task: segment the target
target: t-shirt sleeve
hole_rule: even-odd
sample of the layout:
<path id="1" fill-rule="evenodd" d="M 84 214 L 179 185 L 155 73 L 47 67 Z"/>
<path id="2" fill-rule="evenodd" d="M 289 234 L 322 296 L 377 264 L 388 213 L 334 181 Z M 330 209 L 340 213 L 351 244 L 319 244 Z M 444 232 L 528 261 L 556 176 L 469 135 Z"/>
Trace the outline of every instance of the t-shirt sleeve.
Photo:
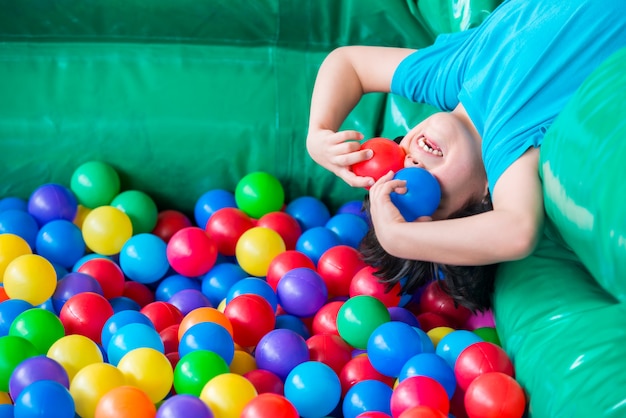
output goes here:
<path id="1" fill-rule="evenodd" d="M 397 68 L 391 81 L 391 92 L 402 96 L 416 102 L 430 104 L 442 110 L 453 110 L 459 103 L 458 96 L 461 88 L 464 64 L 467 50 L 468 41 L 475 29 L 470 29 L 465 31 L 439 35 L 432 45 L 421 49 L 406 57 Z"/>

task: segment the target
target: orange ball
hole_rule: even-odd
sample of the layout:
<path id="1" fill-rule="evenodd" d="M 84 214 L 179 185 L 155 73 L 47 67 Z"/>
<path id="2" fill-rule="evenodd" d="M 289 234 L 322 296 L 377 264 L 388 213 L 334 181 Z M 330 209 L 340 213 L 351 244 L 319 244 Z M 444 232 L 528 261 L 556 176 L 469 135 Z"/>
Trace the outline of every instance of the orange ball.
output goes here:
<path id="1" fill-rule="evenodd" d="M 156 415 L 156 407 L 145 392 L 133 386 L 121 386 L 111 390 L 101 397 L 97 405 L 95 413 L 95 418 L 154 418 Z"/>
<path id="2" fill-rule="evenodd" d="M 221 312 L 217 309 L 210 307 L 201 307 L 193 310 L 183 317 L 182 321 L 180 323 L 178 333 L 178 339 L 180 340 L 186 331 L 194 325 L 203 322 L 212 322 L 222 326 L 228 331 L 231 336 L 233 336 L 233 327 L 230 321 L 223 312 Z"/>

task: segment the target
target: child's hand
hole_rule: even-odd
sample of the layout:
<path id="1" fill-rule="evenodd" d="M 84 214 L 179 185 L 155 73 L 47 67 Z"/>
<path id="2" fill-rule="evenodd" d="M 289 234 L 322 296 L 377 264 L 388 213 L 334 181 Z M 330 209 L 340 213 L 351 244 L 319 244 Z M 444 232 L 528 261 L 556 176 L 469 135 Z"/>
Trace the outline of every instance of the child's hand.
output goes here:
<path id="1" fill-rule="evenodd" d="M 373 179 L 369 177 L 361 177 L 354 174 L 351 170 L 351 166 L 359 162 L 369 160 L 373 155 L 372 150 L 360 150 L 361 146 L 359 140 L 363 139 L 363 134 L 352 130 L 336 132 L 329 130 L 321 130 L 310 134 L 307 136 L 307 148 L 310 155 L 318 164 L 330 171 L 342 179 L 348 184 L 353 187 L 369 187 L 374 183 Z"/>

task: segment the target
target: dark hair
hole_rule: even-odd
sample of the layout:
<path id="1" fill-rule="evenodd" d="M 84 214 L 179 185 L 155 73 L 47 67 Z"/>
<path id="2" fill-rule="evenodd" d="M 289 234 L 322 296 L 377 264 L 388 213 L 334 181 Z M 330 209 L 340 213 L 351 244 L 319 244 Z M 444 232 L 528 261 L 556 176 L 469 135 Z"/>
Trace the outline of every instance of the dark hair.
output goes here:
<path id="1" fill-rule="evenodd" d="M 491 307 L 491 297 L 493 293 L 496 265 L 470 266 L 463 266 L 445 265 L 429 262 L 397 258 L 387 253 L 380 244 L 372 227 L 360 243 L 360 251 L 365 262 L 376 269 L 375 275 L 386 285 L 388 292 L 396 283 L 401 283 L 403 294 L 412 294 L 431 281 L 438 280 L 442 289 L 453 298 L 455 302 L 475 312 L 487 310 Z M 491 201 L 487 198 L 480 202 L 473 202 L 450 216 L 450 218 L 461 218 L 489 211 L 493 209 Z M 369 218 L 369 196 L 365 196 L 364 209 Z M 398 137 L 394 141 L 399 142 L 403 137 Z"/>

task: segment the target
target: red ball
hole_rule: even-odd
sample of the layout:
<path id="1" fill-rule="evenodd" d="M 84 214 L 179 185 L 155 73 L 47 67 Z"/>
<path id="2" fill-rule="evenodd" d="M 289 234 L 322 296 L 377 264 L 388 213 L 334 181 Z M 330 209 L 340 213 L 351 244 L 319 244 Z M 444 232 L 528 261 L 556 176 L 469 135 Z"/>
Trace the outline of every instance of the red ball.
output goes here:
<path id="1" fill-rule="evenodd" d="M 91 292 L 83 292 L 70 297 L 65 303 L 60 312 L 59 317 L 65 329 L 66 335 L 76 334 L 84 336 L 99 344 L 101 343 L 101 335 L 103 327 L 108 319 L 114 314 L 114 310 L 108 300 L 99 294 Z"/>
<path id="2" fill-rule="evenodd" d="M 255 397 L 246 404 L 240 415 L 240 418 L 299 418 L 299 413 L 293 404 L 286 397 L 272 393 L 265 393 Z"/>
<path id="3" fill-rule="evenodd" d="M 191 221 L 186 215 L 179 211 L 173 210 L 165 210 L 158 213 L 157 222 L 151 233 L 161 238 L 161 239 L 167 243 L 174 234 L 181 229 L 193 226 Z"/>
<path id="4" fill-rule="evenodd" d="M 197 227 L 188 227 L 177 231 L 171 238 L 167 245 L 166 254 L 171 267 L 178 273 L 184 276 L 191 277 L 198 277 L 208 272 L 215 264 L 217 257 L 217 246 L 205 230 Z"/>
<path id="5" fill-rule="evenodd" d="M 309 349 L 310 357 L 310 361 L 317 361 L 325 364 L 332 368 L 338 376 L 343 368 L 352 357 L 352 347 L 343 340 L 340 336 L 333 334 L 317 334 L 310 337 L 306 342 Z"/>
<path id="6" fill-rule="evenodd" d="M 317 264 L 317 270 L 326 284 L 330 297 L 337 296 L 348 296 L 350 292 L 350 285 L 354 276 L 362 269 L 367 266 L 358 250 L 348 245 L 337 245 L 326 250 L 320 257 Z"/>
<path id="7" fill-rule="evenodd" d="M 173 371 L 176 367 L 180 359 L 180 355 L 178 351 L 174 351 L 172 352 L 166 353 L 166 355 L 165 355 L 167 359 L 170 363 Z M 174 391 L 174 389 L 172 386 L 172 391 Z"/>
<path id="8" fill-rule="evenodd" d="M 387 414 L 383 412 L 377 411 L 368 411 L 366 412 L 360 413 L 360 414 L 355 417 L 357 418 L 392 418 Z"/>
<path id="9" fill-rule="evenodd" d="M 468 319 L 471 315 L 471 311 L 463 306 L 456 304 L 450 295 L 445 292 L 442 286 L 446 286 L 440 281 L 433 281 L 426 286 L 420 298 L 420 308 L 422 312 L 431 312 L 449 319 L 453 323 L 453 328 L 458 329 L 465 324 Z"/>
<path id="10" fill-rule="evenodd" d="M 258 219 L 257 226 L 264 227 L 274 230 L 282 237 L 285 244 L 286 250 L 294 250 L 297 242 L 302 233 L 302 228 L 296 219 L 292 216 L 285 212 L 278 212 L 271 212 Z"/>
<path id="11" fill-rule="evenodd" d="M 184 316 L 180 310 L 170 303 L 161 301 L 155 301 L 144 306 L 140 311 L 143 314 L 149 318 L 158 333 L 159 333 L 168 327 L 174 325 L 179 325 L 181 322 Z"/>
<path id="12" fill-rule="evenodd" d="M 416 316 L 421 329 L 425 332 L 427 332 L 434 328 L 442 327 L 446 327 L 456 329 L 456 324 L 451 320 L 440 315 L 434 313 L 428 312 L 424 312 Z"/>
<path id="13" fill-rule="evenodd" d="M 153 292 L 144 284 L 138 282 L 132 281 L 126 281 L 124 284 L 123 296 L 127 297 L 131 299 L 137 303 L 141 307 L 143 307 L 155 300 Z"/>
<path id="14" fill-rule="evenodd" d="M 278 283 L 285 273 L 293 269 L 301 267 L 306 267 L 316 271 L 315 263 L 306 255 L 300 251 L 292 250 L 287 250 L 275 256 L 273 260 L 270 262 L 266 276 L 267 283 L 276 291 Z"/>
<path id="15" fill-rule="evenodd" d="M 359 176 L 372 177 L 375 181 L 390 171 L 397 172 L 404 167 L 405 152 L 397 143 L 390 139 L 377 137 L 368 140 L 361 145 L 361 149 L 368 149 L 372 150 L 374 155 L 371 159 L 354 164 L 351 168 L 354 173 Z"/>
<path id="16" fill-rule="evenodd" d="M 219 253 L 228 256 L 234 256 L 237 242 L 243 233 L 255 226 L 253 220 L 244 212 L 238 208 L 230 207 L 225 207 L 218 210 L 212 214 L 207 222 L 205 229 L 216 245 Z"/>
<path id="17" fill-rule="evenodd" d="M 284 395 L 284 384 L 280 377 L 268 370 L 260 369 L 254 369 L 242 375 L 253 384 L 258 394 L 267 393 L 272 393 L 280 395 Z"/>
<path id="18" fill-rule="evenodd" d="M 424 406 L 416 406 L 418 407 L 413 407 L 404 411 L 398 418 L 448 418 L 445 414 L 439 410 L 430 407 Z"/>
<path id="19" fill-rule="evenodd" d="M 401 298 L 401 286 L 398 282 L 388 291 L 386 291 L 386 284 L 382 283 L 374 274 L 376 270 L 370 266 L 366 266 L 357 272 L 353 278 L 349 290 L 350 297 L 361 295 L 366 295 L 374 297 L 382 302 L 385 306 L 390 307 L 398 306 Z"/>
<path id="20" fill-rule="evenodd" d="M 446 417 L 449 411 L 450 402 L 446 391 L 442 385 L 432 378 L 425 376 L 412 376 L 399 383 L 394 390 L 391 397 L 391 411 L 393 417 L 399 417 L 404 411 L 417 406 L 426 406 L 441 411 Z"/>
<path id="21" fill-rule="evenodd" d="M 393 388 L 394 378 L 382 374 L 375 369 L 366 355 L 358 355 L 360 356 L 353 357 L 343 368 L 339 376 L 342 390 L 342 397 L 349 391 L 349 389 L 357 383 L 366 380 L 378 380 Z"/>
<path id="22" fill-rule="evenodd" d="M 483 374 L 490 372 L 500 372 L 508 375 L 514 378 L 514 365 L 504 349 L 490 342 L 479 342 L 470 345 L 463 350 L 456 359 L 454 370 L 459 387 L 465 391 L 474 379 Z"/>
<path id="23" fill-rule="evenodd" d="M 87 260 L 77 269 L 78 272 L 87 274 L 95 279 L 100 284 L 103 291 L 103 295 L 106 299 L 110 299 L 122 296 L 124 292 L 125 280 L 125 276 L 122 270 L 117 263 L 107 258 L 98 257 Z"/>
<path id="24" fill-rule="evenodd" d="M 457 418 L 468 418 L 467 411 L 466 413 L 464 399 L 465 395 L 465 391 L 463 391 L 457 384 L 457 386 L 451 399 L 450 400 L 450 414 Z"/>
<path id="25" fill-rule="evenodd" d="M 252 294 L 241 294 L 225 305 L 224 314 L 229 320 L 233 328 L 233 338 L 234 342 L 243 347 L 249 347 L 256 346 L 259 341 L 268 333 L 274 329 L 276 320 L 274 310 L 268 301 L 260 295 Z"/>
<path id="26" fill-rule="evenodd" d="M 159 332 L 159 335 L 164 345 L 164 353 L 167 354 L 178 350 L 179 346 L 178 332 L 180 324 L 174 324 L 169 326 L 168 326 Z"/>
<path id="27" fill-rule="evenodd" d="M 311 327 L 313 334 L 334 334 L 340 336 L 337 327 L 337 319 L 338 313 L 345 301 L 331 301 L 322 306 L 318 311 L 313 318 L 312 325 Z"/>
<path id="28" fill-rule="evenodd" d="M 523 389 L 515 379 L 506 374 L 498 372 L 492 372 L 481 375 L 471 382 L 465 394 L 465 407 L 469 417 L 476 418 L 488 417 L 511 418 L 520 418 L 524 415 L 526 406 L 526 398 Z"/>

